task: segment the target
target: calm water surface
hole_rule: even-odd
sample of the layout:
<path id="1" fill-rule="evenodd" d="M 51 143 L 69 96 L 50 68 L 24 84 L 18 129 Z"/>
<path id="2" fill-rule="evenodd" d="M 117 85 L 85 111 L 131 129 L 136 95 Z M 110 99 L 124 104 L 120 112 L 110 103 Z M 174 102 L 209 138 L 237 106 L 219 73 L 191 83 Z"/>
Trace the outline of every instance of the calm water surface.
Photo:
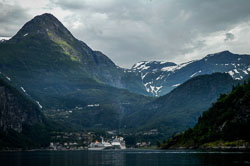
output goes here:
<path id="1" fill-rule="evenodd" d="M 203 165 L 207 166 L 228 165 L 250 165 L 250 152 L 220 152 L 212 151 L 214 152 L 202 151 L 180 151 L 168 150 L 164 151 L 154 150 L 113 150 L 111 151 L 47 151 L 25 152 L 0 152 L 0 166 L 160 166 L 171 165 L 175 166 L 184 165 L 196 165 L 194 166 Z"/>

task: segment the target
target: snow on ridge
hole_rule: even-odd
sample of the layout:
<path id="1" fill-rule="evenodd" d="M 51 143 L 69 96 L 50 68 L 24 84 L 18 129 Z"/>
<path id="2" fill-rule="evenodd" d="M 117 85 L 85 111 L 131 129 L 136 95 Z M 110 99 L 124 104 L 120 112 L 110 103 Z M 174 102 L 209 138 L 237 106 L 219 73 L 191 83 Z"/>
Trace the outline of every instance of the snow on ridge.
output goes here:
<path id="1" fill-rule="evenodd" d="M 132 68 L 135 69 L 143 64 L 145 64 L 145 61 L 141 61 L 143 62 L 139 62 L 135 64 Z"/>
<path id="2" fill-rule="evenodd" d="M 8 40 L 12 37 L 0 37 L 1 42 L 2 41 Z"/>
<path id="3" fill-rule="evenodd" d="M 136 64 L 132 67 L 132 70 L 139 70 L 140 71 L 145 70 L 150 68 L 151 67 L 146 65 L 150 62 L 148 62 L 142 61 L 144 62 L 140 62 Z"/>
<path id="4" fill-rule="evenodd" d="M 149 68 L 150 68 L 150 66 L 146 66 L 146 64 L 144 65 L 142 65 L 137 69 L 141 70 L 145 70 Z"/>
<path id="5" fill-rule="evenodd" d="M 179 64 L 180 65 L 176 65 L 179 66 L 176 68 L 180 69 L 196 61 L 197 60 L 192 60 L 194 61 L 191 61 Z"/>
<path id="6" fill-rule="evenodd" d="M 177 87 L 182 84 L 180 84 L 180 82 L 179 84 L 172 85 L 172 87 Z"/>
<path id="7" fill-rule="evenodd" d="M 163 71 L 173 71 L 171 72 L 175 71 L 177 66 L 167 66 L 169 67 L 164 67 L 160 70 Z"/>
<path id="8" fill-rule="evenodd" d="M 184 67 L 190 64 L 196 60 L 192 61 L 191 61 L 179 64 L 172 66 L 164 67 L 160 70 L 163 71 L 169 71 L 173 72 L 177 70 L 179 70 Z"/>
<path id="9" fill-rule="evenodd" d="M 201 69 L 200 71 L 196 72 L 190 76 L 192 78 L 193 77 L 199 73 L 201 73 Z"/>

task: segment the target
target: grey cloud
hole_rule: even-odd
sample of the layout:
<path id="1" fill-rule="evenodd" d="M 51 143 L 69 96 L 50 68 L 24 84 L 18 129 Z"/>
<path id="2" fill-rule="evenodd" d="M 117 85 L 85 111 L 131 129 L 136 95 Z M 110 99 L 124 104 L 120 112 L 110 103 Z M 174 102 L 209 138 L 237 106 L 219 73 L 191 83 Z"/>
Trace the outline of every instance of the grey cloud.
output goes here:
<path id="1" fill-rule="evenodd" d="M 206 37 L 217 32 L 222 32 L 224 34 L 240 24 L 250 20 L 250 1 L 246 0 L 210 0 L 208 1 L 196 0 L 108 0 L 50 0 L 50 6 L 55 7 L 59 7 L 64 10 L 70 11 L 72 14 L 61 20 L 77 38 L 84 41 L 94 49 L 101 51 L 111 58 L 115 63 L 124 67 L 129 67 L 138 61 L 147 60 L 162 60 L 171 61 L 178 60 L 179 62 L 187 60 L 184 55 L 207 47 Z M 12 10 L 25 16 L 25 11 L 16 7 Z M 6 18 L 4 26 L 13 26 L 11 33 L 15 28 L 14 23 L 8 23 Z M 226 40 L 233 39 L 232 36 L 225 35 Z M 76 22 L 80 23 L 77 27 L 73 26 Z M 22 19 L 17 17 L 12 19 L 15 20 Z M 0 32 L 5 32 L 0 27 Z M 215 50 L 211 50 L 208 54 Z"/>
<path id="2" fill-rule="evenodd" d="M 5 37 L 13 36 L 28 18 L 28 13 L 27 15 L 26 10 L 18 6 L 14 5 L 10 5 L 2 3 L 0 3 L 0 36 L 7 36 Z"/>
<path id="3" fill-rule="evenodd" d="M 192 41 L 198 36 L 206 36 L 214 32 L 230 29 L 240 23 L 250 19 L 250 1 L 242 0 L 213 0 L 209 1 L 191 0 L 188 1 L 184 0 L 175 1 L 177 0 L 154 1 L 146 0 L 131 1 L 111 1 L 107 4 L 91 5 L 87 3 L 82 3 L 81 10 L 75 10 L 73 17 L 78 16 L 83 24 L 79 29 L 72 29 L 73 33 L 78 37 L 88 43 L 96 49 L 100 49 L 114 60 L 119 65 L 127 67 L 140 60 L 172 60 L 179 56 L 179 60 L 185 54 L 205 46 L 204 42 Z M 92 16 L 99 13 L 106 15 L 107 19 L 103 22 Z M 69 0 L 61 0 L 56 3 L 67 9 L 66 2 Z M 83 1 L 78 0 L 73 0 L 76 4 Z M 185 48 L 188 43 L 191 47 Z M 68 6 L 69 10 L 71 10 L 71 5 Z"/>
<path id="4" fill-rule="evenodd" d="M 80 1 L 68 0 L 60 0 L 62 1 L 58 0 L 50 0 L 53 5 L 55 6 L 59 5 L 61 8 L 65 9 L 76 10 L 84 8 L 84 1 Z"/>

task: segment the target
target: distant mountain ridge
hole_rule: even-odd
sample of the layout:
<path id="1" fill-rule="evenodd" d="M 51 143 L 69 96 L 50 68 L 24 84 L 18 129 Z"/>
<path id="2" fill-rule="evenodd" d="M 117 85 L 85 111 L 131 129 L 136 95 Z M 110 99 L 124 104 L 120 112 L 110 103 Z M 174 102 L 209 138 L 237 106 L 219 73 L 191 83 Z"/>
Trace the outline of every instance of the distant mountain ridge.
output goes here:
<path id="1" fill-rule="evenodd" d="M 147 104 L 141 109 L 125 118 L 124 122 L 128 128 L 131 127 L 136 127 L 139 129 L 151 129 L 155 128 L 160 129 L 169 136 L 193 126 L 197 121 L 199 116 L 206 110 L 210 107 L 213 102 L 215 102 L 220 95 L 231 91 L 233 85 L 235 85 L 238 81 L 233 80 L 229 74 L 223 73 L 214 73 L 210 75 L 201 75 L 193 78 L 185 82 L 173 90 L 168 94 L 155 99 L 155 100 Z"/>
<path id="2" fill-rule="evenodd" d="M 174 63 L 170 62 L 162 62 L 158 61 L 146 62 L 147 61 L 140 62 L 132 66 L 131 70 L 134 71 L 140 75 L 146 89 L 151 95 L 156 96 L 161 96 L 169 92 L 187 80 L 199 75 L 210 74 L 217 72 L 225 73 L 229 73 L 233 79 L 240 80 L 244 79 L 250 72 L 250 55 L 242 55 L 234 54 L 228 51 L 225 51 L 214 54 L 210 54 L 200 60 L 197 60 L 184 63 L 178 65 Z"/>

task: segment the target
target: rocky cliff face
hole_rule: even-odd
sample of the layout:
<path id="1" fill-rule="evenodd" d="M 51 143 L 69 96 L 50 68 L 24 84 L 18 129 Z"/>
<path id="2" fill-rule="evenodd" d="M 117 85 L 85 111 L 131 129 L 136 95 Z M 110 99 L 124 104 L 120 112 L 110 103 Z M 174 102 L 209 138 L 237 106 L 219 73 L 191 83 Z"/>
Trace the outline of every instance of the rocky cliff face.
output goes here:
<path id="1" fill-rule="evenodd" d="M 37 105 L 29 100 L 29 99 L 16 89 L 12 88 L 14 87 L 9 86 L 7 82 L 0 79 L 0 130 L 4 131 L 5 132 L 11 129 L 19 133 L 21 133 L 24 125 L 28 125 L 30 126 L 35 124 L 42 123 L 43 119 L 43 117 Z"/>

